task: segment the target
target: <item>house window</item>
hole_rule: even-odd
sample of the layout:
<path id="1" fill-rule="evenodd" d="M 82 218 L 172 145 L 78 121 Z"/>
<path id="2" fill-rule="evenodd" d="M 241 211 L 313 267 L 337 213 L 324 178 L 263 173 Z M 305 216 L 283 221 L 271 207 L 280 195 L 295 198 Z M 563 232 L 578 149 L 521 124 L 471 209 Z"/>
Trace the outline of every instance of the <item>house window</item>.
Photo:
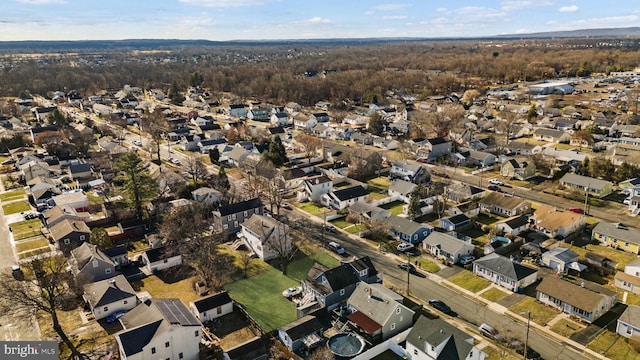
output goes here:
<path id="1" fill-rule="evenodd" d="M 246 211 L 244 211 L 244 217 L 246 218 L 248 216 L 248 212 Z"/>
<path id="2" fill-rule="evenodd" d="M 108 307 L 106 305 L 103 309 L 104 312 L 108 311 Z"/>
<path id="3" fill-rule="evenodd" d="M 70 239 L 67 238 L 63 240 L 64 244 L 70 244 Z"/>
<path id="4" fill-rule="evenodd" d="M 233 220 L 236 220 L 237 218 L 236 214 L 233 214 L 232 217 Z"/>
<path id="5" fill-rule="evenodd" d="M 259 210 L 257 207 L 254 211 L 255 214 L 259 214 Z"/>
<path id="6" fill-rule="evenodd" d="M 156 353 L 156 348 L 154 347 L 151 348 L 151 353 L 154 354 Z"/>
<path id="7" fill-rule="evenodd" d="M 170 345 L 170 343 L 169 342 L 165 342 L 165 346 L 167 349 Z"/>
<path id="8" fill-rule="evenodd" d="M 345 289 L 341 289 L 340 291 L 340 295 L 342 296 L 345 295 Z"/>
<path id="9" fill-rule="evenodd" d="M 399 306 L 396 310 L 396 314 L 400 314 L 401 313 L 401 309 Z"/>
<path id="10" fill-rule="evenodd" d="M 629 326 L 627 326 L 626 333 L 626 334 L 631 335 L 632 335 L 633 331 L 633 327 Z"/>
<path id="11" fill-rule="evenodd" d="M 223 229 L 227 230 L 228 228 L 228 224 L 224 224 L 223 227 Z"/>
<path id="12" fill-rule="evenodd" d="M 392 323 L 390 327 L 390 330 L 394 330 L 396 325 L 395 323 Z"/>
<path id="13" fill-rule="evenodd" d="M 234 221 L 234 227 L 238 228 L 237 227 L 239 226 L 238 221 Z"/>
<path id="14" fill-rule="evenodd" d="M 123 303 L 124 305 L 128 304 L 128 300 L 124 300 Z"/>
<path id="15" fill-rule="evenodd" d="M 98 262 L 97 260 L 93 260 L 92 262 L 92 266 L 95 268 L 98 267 Z"/>
<path id="16" fill-rule="evenodd" d="M 232 216 L 230 215 L 228 215 L 227 220 L 227 221 L 231 221 L 232 220 Z"/>
<path id="17" fill-rule="evenodd" d="M 195 330 L 195 337 L 199 337 L 200 335 L 199 334 L 199 330 Z"/>
<path id="18" fill-rule="evenodd" d="M 80 235 L 79 238 L 82 242 L 83 241 L 85 240 L 85 235 Z"/>
<path id="19" fill-rule="evenodd" d="M 183 359 L 183 353 L 181 353 L 183 352 L 179 353 L 179 359 Z"/>
<path id="20" fill-rule="evenodd" d="M 625 242 L 625 247 L 628 247 L 629 246 L 629 242 Z"/>
<path id="21" fill-rule="evenodd" d="M 111 268 L 106 268 L 105 270 L 105 274 L 110 274 L 111 272 Z"/>

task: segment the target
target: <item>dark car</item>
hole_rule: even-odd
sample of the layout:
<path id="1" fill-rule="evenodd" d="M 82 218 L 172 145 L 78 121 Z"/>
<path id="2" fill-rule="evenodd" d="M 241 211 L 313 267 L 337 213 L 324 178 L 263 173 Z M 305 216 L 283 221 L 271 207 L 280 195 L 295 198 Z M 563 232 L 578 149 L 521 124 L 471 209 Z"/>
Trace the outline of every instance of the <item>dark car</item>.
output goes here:
<path id="1" fill-rule="evenodd" d="M 499 186 L 495 185 L 489 185 L 488 188 L 489 190 L 494 191 L 501 191 Z"/>
<path id="2" fill-rule="evenodd" d="M 449 306 L 442 301 L 437 299 L 431 299 L 428 301 L 429 305 L 442 312 L 446 314 L 451 316 L 455 316 L 455 314 Z"/>
<path id="3" fill-rule="evenodd" d="M 409 263 L 404 262 L 397 265 L 402 270 L 416 276 L 424 278 L 427 276 L 423 274 L 416 269 L 415 266 Z"/>

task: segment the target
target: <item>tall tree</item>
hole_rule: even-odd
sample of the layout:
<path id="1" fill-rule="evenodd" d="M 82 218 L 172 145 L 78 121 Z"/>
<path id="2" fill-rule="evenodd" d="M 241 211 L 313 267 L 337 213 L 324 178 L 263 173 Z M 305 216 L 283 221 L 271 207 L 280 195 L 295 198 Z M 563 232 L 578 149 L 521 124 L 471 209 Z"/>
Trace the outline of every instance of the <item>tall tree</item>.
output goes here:
<path id="1" fill-rule="evenodd" d="M 48 123 L 57 127 L 60 129 L 65 128 L 68 124 L 72 122 L 70 117 L 66 116 L 57 108 L 56 108 L 48 114 L 46 118 Z"/>
<path id="2" fill-rule="evenodd" d="M 195 87 L 202 85 L 202 84 L 204 81 L 204 76 L 197 72 L 195 72 L 191 74 L 189 81 L 190 86 Z"/>
<path id="3" fill-rule="evenodd" d="M 15 317 L 29 321 L 41 311 L 50 316 L 53 329 L 71 353 L 71 359 L 81 359 L 81 354 L 62 326 L 57 312 L 64 309 L 66 305 L 77 301 L 77 292 L 73 277 L 67 270 L 67 263 L 64 257 L 60 256 L 54 257 L 35 260 L 28 265 L 31 271 L 25 272 L 25 278 L 22 282 L 15 279 L 10 275 L 6 273 L 0 276 L 0 286 L 2 290 L 0 294 L 0 310 L 5 314 L 10 314 Z"/>
<path id="4" fill-rule="evenodd" d="M 126 195 L 127 201 L 130 207 L 135 211 L 138 218 L 142 219 L 144 214 L 143 210 L 145 204 L 156 196 L 158 190 L 158 186 L 156 182 L 151 176 L 143 165 L 143 162 L 136 152 L 128 152 L 116 161 L 113 168 L 119 173 L 116 179 L 123 182 L 123 189 Z"/>
<path id="5" fill-rule="evenodd" d="M 292 239 L 289 226 L 280 222 L 277 222 L 276 228 L 271 234 L 264 234 L 269 237 L 265 245 L 265 246 L 276 254 L 280 269 L 283 274 L 287 276 L 288 266 L 295 256 L 297 249 L 292 243 Z"/>
<path id="6" fill-rule="evenodd" d="M 145 113 L 145 114 L 141 119 L 141 130 L 148 132 L 152 139 L 151 144 L 151 151 L 156 153 L 158 165 L 161 161 L 160 156 L 160 146 L 163 139 L 163 135 L 167 128 L 165 117 L 161 110 L 157 107 L 154 111 Z"/>
<path id="7" fill-rule="evenodd" d="M 208 153 L 210 161 L 214 164 L 217 164 L 220 158 L 220 153 L 217 147 L 214 148 L 209 150 L 209 153 Z"/>
<path id="8" fill-rule="evenodd" d="M 222 192 L 225 192 L 229 190 L 231 186 L 230 182 L 223 167 L 220 167 L 218 174 L 215 178 L 213 185 L 214 188 Z"/>
<path id="9" fill-rule="evenodd" d="M 94 245 L 98 246 L 101 249 L 105 249 L 113 247 L 113 243 L 106 230 L 100 227 L 95 227 L 97 228 L 92 229 L 90 235 L 89 242 Z"/>
<path id="10" fill-rule="evenodd" d="M 370 117 L 368 125 L 368 130 L 371 134 L 379 136 L 383 135 L 386 129 L 387 123 L 380 115 L 379 113 L 375 112 Z"/>
<path id="11" fill-rule="evenodd" d="M 191 175 L 193 181 L 196 186 L 200 180 L 201 180 L 208 175 L 207 167 L 201 159 L 199 154 L 198 156 L 189 156 L 187 164 L 188 170 Z"/>
<path id="12" fill-rule="evenodd" d="M 286 154 L 286 150 L 284 146 L 280 137 L 278 136 L 273 136 L 269 143 L 269 149 L 264 153 L 263 157 L 267 160 L 271 161 L 275 165 L 273 166 L 279 167 L 285 164 L 288 160 Z"/>
<path id="13" fill-rule="evenodd" d="M 171 101 L 174 105 L 182 105 L 182 103 L 185 99 L 185 98 L 182 94 L 180 89 L 176 81 L 173 81 L 170 87 L 169 92 L 168 94 Z"/>

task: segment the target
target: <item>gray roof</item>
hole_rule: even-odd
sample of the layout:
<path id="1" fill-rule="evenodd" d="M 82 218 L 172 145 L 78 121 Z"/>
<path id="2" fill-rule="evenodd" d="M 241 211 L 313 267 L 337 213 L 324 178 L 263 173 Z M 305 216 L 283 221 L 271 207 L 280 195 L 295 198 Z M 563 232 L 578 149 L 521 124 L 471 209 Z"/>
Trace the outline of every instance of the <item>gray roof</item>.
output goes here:
<path id="1" fill-rule="evenodd" d="M 412 234 L 416 232 L 422 228 L 429 229 L 430 227 L 421 223 L 415 222 L 403 217 L 395 216 L 397 215 L 391 215 L 387 220 L 387 221 L 395 232 L 401 232 L 405 234 Z"/>
<path id="2" fill-rule="evenodd" d="M 360 282 L 348 300 L 348 304 L 362 313 L 380 325 L 384 325 L 395 310 L 402 302 L 403 297 L 381 284 L 368 284 L 364 282 Z M 411 311 L 409 308 L 405 311 Z"/>
<path id="3" fill-rule="evenodd" d="M 321 322 L 313 315 L 306 315 L 282 327 L 281 330 L 285 331 L 288 335 L 293 341 L 300 339 L 308 335 L 316 332 L 323 329 Z"/>
<path id="4" fill-rule="evenodd" d="M 608 181 L 589 177 L 575 174 L 573 173 L 566 173 L 560 180 L 561 183 L 565 183 L 579 185 L 581 186 L 599 190 L 603 188 L 607 185 L 612 185 L 612 183 Z"/>
<path id="5" fill-rule="evenodd" d="M 450 254 L 455 254 L 459 253 L 462 249 L 467 248 L 473 248 L 473 245 L 465 242 L 445 233 L 434 231 L 424 240 L 424 244 L 432 246 L 439 246 L 440 249 Z"/>
<path id="6" fill-rule="evenodd" d="M 389 191 L 394 191 L 399 193 L 403 195 L 407 195 L 412 192 L 413 192 L 417 185 L 411 182 L 400 179 L 395 179 L 392 183 L 389 188 Z"/>
<path id="7" fill-rule="evenodd" d="M 250 218 L 245 220 L 241 225 L 244 228 L 246 228 L 252 232 L 265 239 L 269 238 L 274 229 L 275 229 L 279 226 L 280 222 L 276 220 L 271 217 L 266 216 L 257 214 L 253 214 Z"/>
<path id="8" fill-rule="evenodd" d="M 209 296 L 202 298 L 192 303 L 200 313 L 207 311 L 232 302 L 232 300 L 229 295 L 227 291 L 223 291 L 216 294 L 209 295 Z"/>
<path id="9" fill-rule="evenodd" d="M 498 274 L 503 275 L 512 280 L 521 280 L 532 274 L 537 272 L 537 269 L 531 268 L 518 263 L 514 262 L 507 258 L 496 253 L 493 253 L 475 261 L 474 264 L 477 264 Z"/>
<path id="10" fill-rule="evenodd" d="M 540 128 L 534 131 L 535 136 L 536 135 L 553 137 L 554 138 L 560 138 L 564 133 L 564 131 L 552 129 Z"/>
<path id="11" fill-rule="evenodd" d="M 462 360 L 466 359 L 469 353 L 473 348 L 473 336 L 462 331 L 439 318 L 431 319 L 421 316 L 414 325 L 407 336 L 406 341 L 422 351 L 426 348 L 425 343 L 438 349 L 437 359 L 458 360 Z M 444 344 L 444 346 L 439 345 Z"/>
<path id="12" fill-rule="evenodd" d="M 365 196 L 370 192 L 361 185 L 357 185 L 352 187 L 339 190 L 333 192 L 333 194 L 338 200 L 343 201 L 349 200 Z"/>
<path id="13" fill-rule="evenodd" d="M 94 259 L 98 259 L 113 265 L 113 261 L 103 252 L 95 245 L 85 242 L 84 241 L 81 245 L 71 251 L 73 257 L 77 263 L 78 270 L 81 270 Z"/>
<path id="14" fill-rule="evenodd" d="M 506 219 L 502 222 L 504 223 L 513 229 L 515 229 L 527 224 L 528 224 L 528 217 L 524 215 L 521 215 Z"/>
<path id="15" fill-rule="evenodd" d="M 579 256 L 578 254 L 568 249 L 564 248 L 557 248 L 543 253 L 541 257 L 546 258 L 552 257 L 556 259 L 561 261 L 566 264 L 578 260 Z"/>
<path id="16" fill-rule="evenodd" d="M 413 161 L 406 160 L 402 160 L 394 163 L 393 166 L 404 169 L 408 171 L 416 172 L 417 171 L 422 167 L 423 167 L 420 163 Z"/>
<path id="17" fill-rule="evenodd" d="M 88 284 L 84 286 L 84 297 L 94 308 L 110 304 L 114 302 L 135 296 L 135 291 L 123 275 L 117 275 L 117 277 Z"/>
<path id="18" fill-rule="evenodd" d="M 367 215 L 370 219 L 388 219 L 391 215 L 389 211 L 373 205 L 364 201 L 359 201 L 348 207 L 349 212 L 355 214 Z"/>
<path id="19" fill-rule="evenodd" d="M 492 192 L 478 202 L 482 205 L 491 206 L 497 206 L 501 208 L 511 210 L 520 207 L 527 201 L 523 199 L 516 196 L 508 196 L 498 192 Z"/>
<path id="20" fill-rule="evenodd" d="M 536 288 L 536 291 L 553 297 L 565 303 L 569 304 L 582 310 L 591 312 L 597 309 L 604 297 L 613 297 L 618 294 L 614 291 L 610 290 L 596 284 L 585 281 L 582 281 L 583 286 L 551 276 L 546 276 Z"/>
<path id="21" fill-rule="evenodd" d="M 636 244 L 640 244 L 640 230 L 627 226 L 623 225 L 619 223 L 610 223 L 601 221 L 593 228 L 592 233 L 597 233 L 609 236 L 619 240 Z"/>
<path id="22" fill-rule="evenodd" d="M 640 306 L 634 305 L 629 305 L 621 315 L 618 320 L 620 321 L 633 326 L 640 329 Z"/>

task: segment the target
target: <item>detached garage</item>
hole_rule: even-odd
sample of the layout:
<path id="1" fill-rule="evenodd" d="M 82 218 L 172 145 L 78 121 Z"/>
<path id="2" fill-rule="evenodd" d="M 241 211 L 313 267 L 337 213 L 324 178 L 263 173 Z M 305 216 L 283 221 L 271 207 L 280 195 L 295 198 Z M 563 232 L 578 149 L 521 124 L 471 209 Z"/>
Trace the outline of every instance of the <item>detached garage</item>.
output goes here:
<path id="1" fill-rule="evenodd" d="M 203 324 L 225 315 L 233 312 L 233 302 L 229 295 L 226 291 L 225 291 L 208 296 L 194 302 L 190 302 L 190 310 Z"/>
<path id="2" fill-rule="evenodd" d="M 176 255 L 165 247 L 159 247 L 146 250 L 142 255 L 142 260 L 146 269 L 150 273 L 154 273 L 158 271 L 177 266 L 182 264 L 181 254 Z"/>

